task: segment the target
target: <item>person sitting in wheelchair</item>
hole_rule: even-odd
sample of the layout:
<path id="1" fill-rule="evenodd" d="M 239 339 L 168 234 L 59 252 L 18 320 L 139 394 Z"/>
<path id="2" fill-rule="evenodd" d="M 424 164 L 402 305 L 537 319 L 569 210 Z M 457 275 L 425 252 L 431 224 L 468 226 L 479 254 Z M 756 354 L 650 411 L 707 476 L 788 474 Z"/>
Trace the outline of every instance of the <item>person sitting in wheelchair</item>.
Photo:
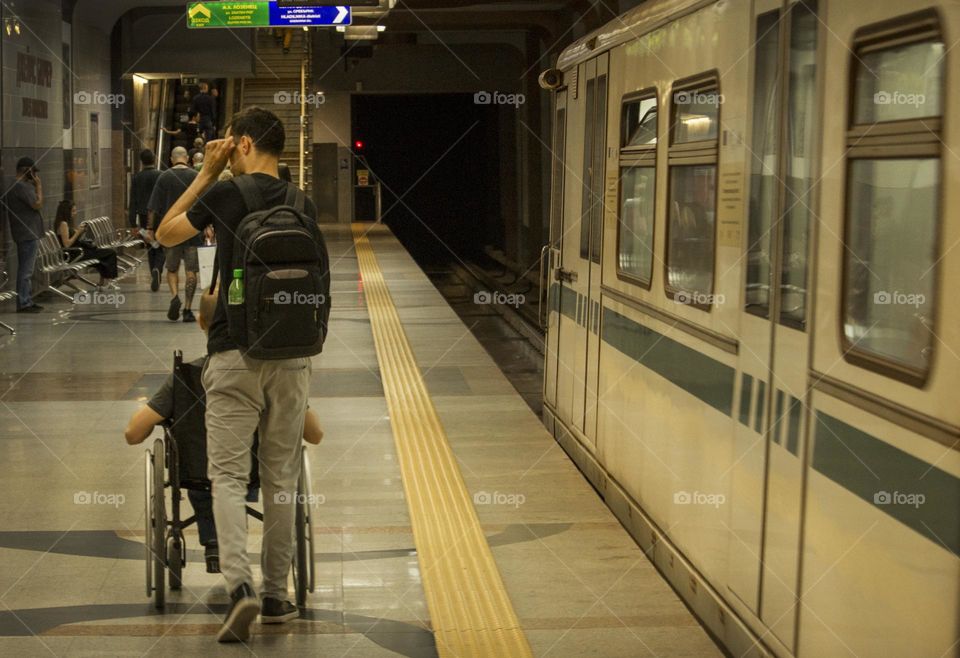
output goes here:
<path id="1" fill-rule="evenodd" d="M 137 445 L 145 441 L 153 432 L 155 427 L 173 419 L 174 413 L 174 374 L 171 373 L 160 388 L 148 402 L 134 413 L 129 421 L 124 435 L 128 445 Z M 207 573 L 220 573 L 218 544 L 212 504 L 212 493 L 208 490 L 188 488 L 187 494 L 195 513 L 200 543 L 204 548 Z M 306 442 L 314 445 L 319 444 L 323 437 L 323 430 L 315 413 L 308 408 L 305 413 L 303 438 Z M 204 294 L 201 298 L 199 312 L 198 325 L 206 333 L 216 305 L 217 296 Z M 247 497 L 247 502 L 256 502 L 258 498 L 259 486 L 252 482 Z M 207 356 L 190 362 L 193 367 L 202 368 Z"/>

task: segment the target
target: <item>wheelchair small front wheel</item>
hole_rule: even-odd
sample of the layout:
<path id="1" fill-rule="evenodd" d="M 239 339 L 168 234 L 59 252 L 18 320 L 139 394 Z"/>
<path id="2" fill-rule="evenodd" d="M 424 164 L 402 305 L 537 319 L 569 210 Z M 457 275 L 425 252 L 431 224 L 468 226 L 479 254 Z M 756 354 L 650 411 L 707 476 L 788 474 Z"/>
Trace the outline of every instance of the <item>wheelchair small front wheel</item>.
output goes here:
<path id="1" fill-rule="evenodd" d="M 169 572 L 169 585 L 170 589 L 176 591 L 182 589 L 182 572 L 184 560 L 184 542 L 182 537 L 174 534 L 170 536 L 167 542 L 166 559 Z"/>

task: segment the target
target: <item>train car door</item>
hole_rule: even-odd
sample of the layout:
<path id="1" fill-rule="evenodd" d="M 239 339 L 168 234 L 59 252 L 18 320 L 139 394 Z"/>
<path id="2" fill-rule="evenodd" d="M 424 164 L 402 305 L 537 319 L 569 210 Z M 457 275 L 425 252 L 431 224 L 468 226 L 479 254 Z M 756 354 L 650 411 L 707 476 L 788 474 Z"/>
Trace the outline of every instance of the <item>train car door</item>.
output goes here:
<path id="1" fill-rule="evenodd" d="M 557 381 L 559 348 L 560 284 L 554 280 L 554 275 L 560 265 L 560 250 L 563 240 L 562 225 L 567 173 L 566 168 L 567 89 L 562 89 L 555 94 L 554 125 L 554 134 L 551 163 L 552 177 L 550 228 L 549 244 L 545 245 L 541 253 L 541 284 L 545 279 L 543 271 L 550 272 L 549 282 L 544 287 L 548 290 L 545 310 L 541 315 L 541 326 L 546 330 L 546 353 L 544 378 L 544 399 L 551 408 L 557 409 Z"/>
<path id="2" fill-rule="evenodd" d="M 812 233 L 815 223 L 819 113 L 822 98 L 819 72 L 821 31 L 816 0 L 760 0 L 756 1 L 752 117 L 746 162 L 750 183 L 744 265 L 746 271 L 744 304 L 741 317 L 740 394 L 731 502 L 731 589 L 762 619 L 787 648 L 795 644 L 802 503 L 806 448 L 811 315 L 808 303 L 813 274 Z"/>
<path id="3" fill-rule="evenodd" d="M 566 151 L 568 166 L 562 225 L 561 263 L 555 274 L 560 284 L 559 344 L 557 372 L 557 407 L 560 418 L 594 444 L 596 435 L 597 363 L 599 350 L 600 308 L 599 301 L 601 244 L 606 152 L 608 55 L 604 54 L 579 66 L 566 104 L 569 140 Z"/>

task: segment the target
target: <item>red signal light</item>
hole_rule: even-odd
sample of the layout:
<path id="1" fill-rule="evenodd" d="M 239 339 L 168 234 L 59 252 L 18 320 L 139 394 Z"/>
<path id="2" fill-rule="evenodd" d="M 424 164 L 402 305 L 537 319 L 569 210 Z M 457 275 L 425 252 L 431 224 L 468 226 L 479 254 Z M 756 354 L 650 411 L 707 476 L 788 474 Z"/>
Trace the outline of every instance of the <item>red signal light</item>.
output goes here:
<path id="1" fill-rule="evenodd" d="M 361 140 L 357 140 L 354 142 L 354 146 L 356 150 L 363 150 L 365 143 Z"/>

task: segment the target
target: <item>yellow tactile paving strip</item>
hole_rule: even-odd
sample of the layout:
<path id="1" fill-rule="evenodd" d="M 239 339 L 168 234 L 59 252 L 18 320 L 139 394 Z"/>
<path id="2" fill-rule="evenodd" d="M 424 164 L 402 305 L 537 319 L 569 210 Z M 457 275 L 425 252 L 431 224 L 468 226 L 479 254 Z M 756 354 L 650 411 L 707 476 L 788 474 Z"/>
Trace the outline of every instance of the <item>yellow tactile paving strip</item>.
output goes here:
<path id="1" fill-rule="evenodd" d="M 354 240 L 399 461 L 432 626 L 440 656 L 461 658 L 480 657 L 524 657 L 533 655 L 504 586 L 443 427 L 426 388 L 380 268 L 365 232 L 369 225 L 353 225 Z"/>

